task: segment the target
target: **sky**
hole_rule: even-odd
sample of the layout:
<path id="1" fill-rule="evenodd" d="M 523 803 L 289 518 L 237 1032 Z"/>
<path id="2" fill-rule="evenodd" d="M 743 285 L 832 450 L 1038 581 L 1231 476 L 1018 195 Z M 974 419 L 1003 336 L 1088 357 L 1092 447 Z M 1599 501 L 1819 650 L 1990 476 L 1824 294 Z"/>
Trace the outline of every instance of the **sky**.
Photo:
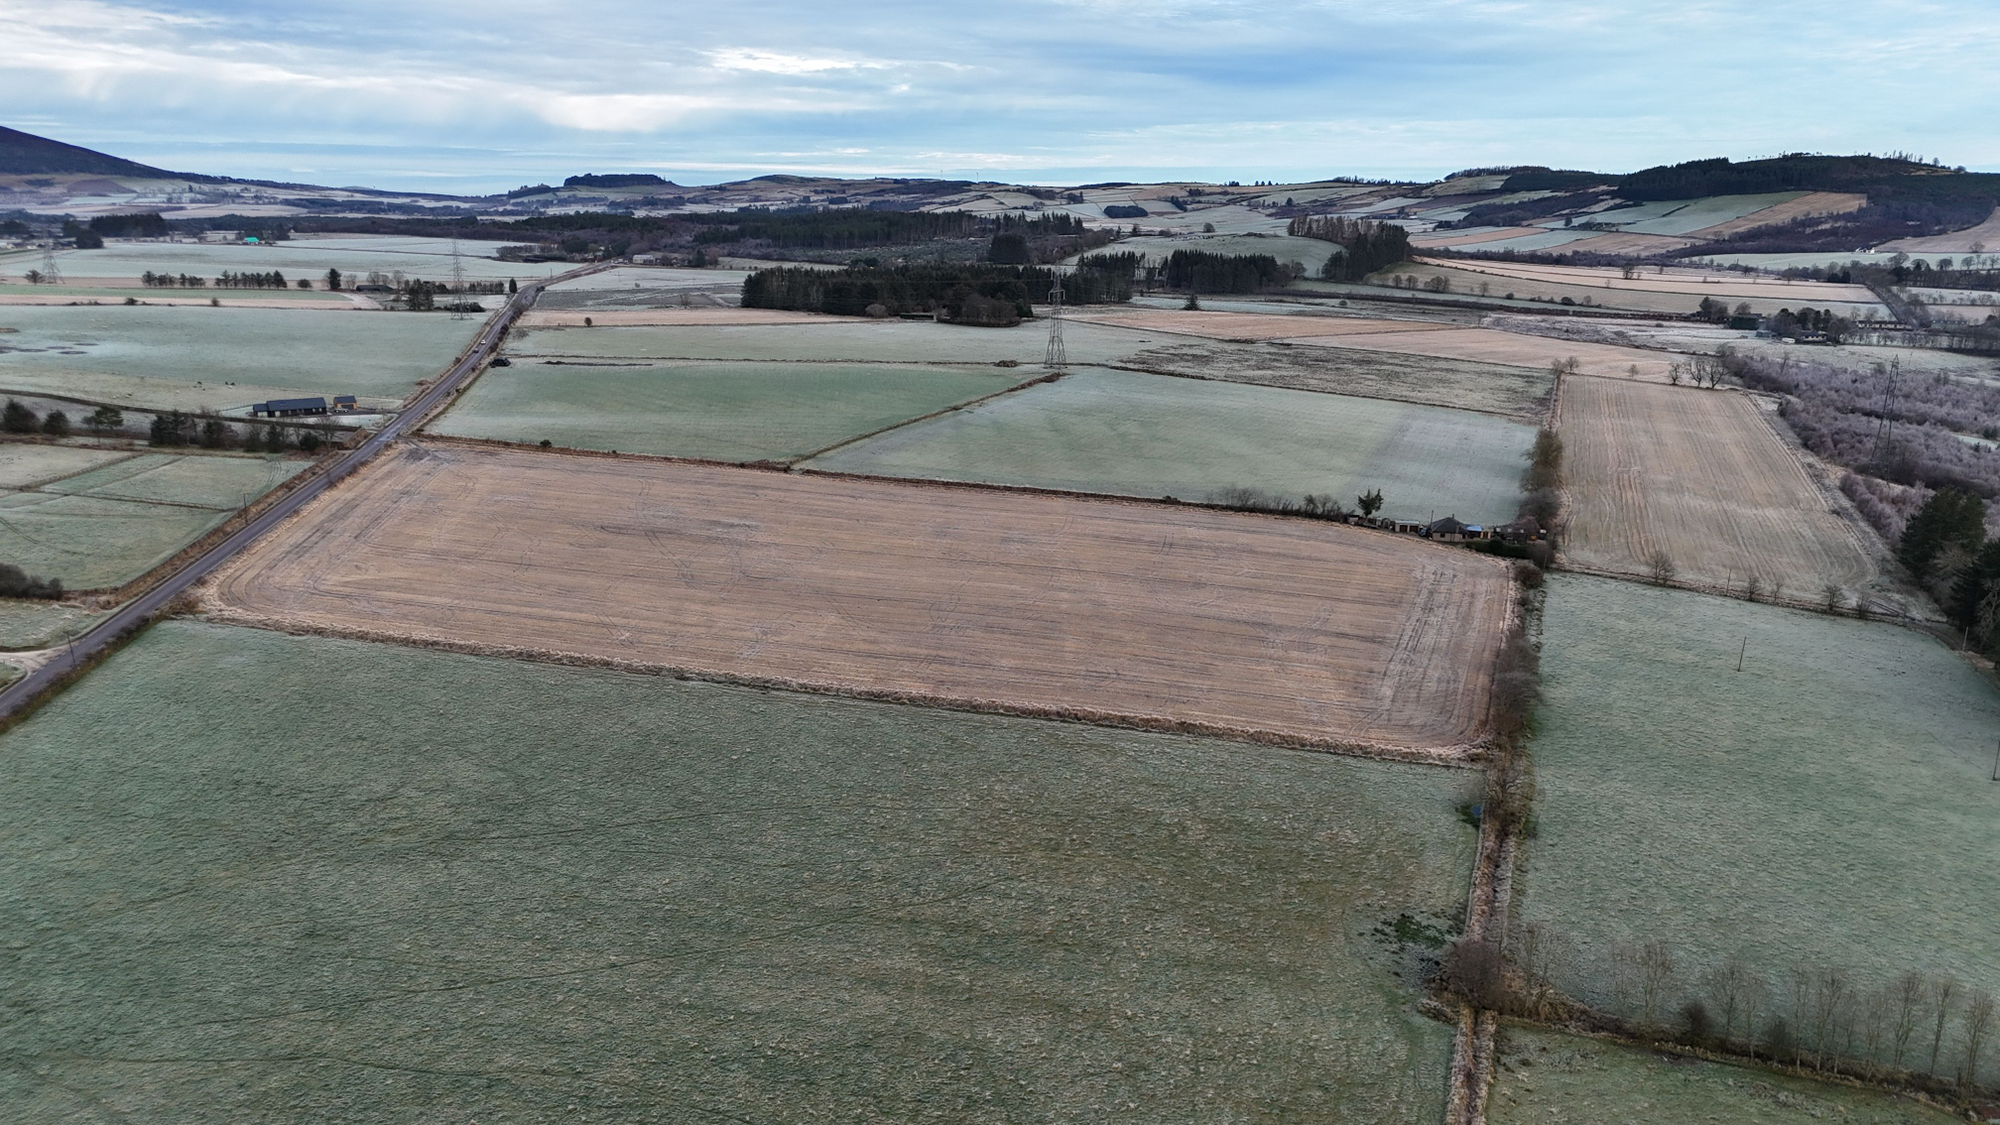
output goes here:
<path id="1" fill-rule="evenodd" d="M 1338 175 L 1427 180 L 1466 167 L 1533 164 L 1616 172 L 1712 155 L 1744 159 L 1787 152 L 1909 152 L 1980 170 L 2000 170 L 2000 1 L 1677 0 L 1018 0 L 1003 4 L 912 2 L 739 4 L 586 0 L 0 0 L 0 123 L 178 171 L 413 191 L 489 192 L 585 172 L 648 171 L 687 185 L 770 173 L 933 176 L 1056 184 L 1183 179 L 1293 182 Z"/>

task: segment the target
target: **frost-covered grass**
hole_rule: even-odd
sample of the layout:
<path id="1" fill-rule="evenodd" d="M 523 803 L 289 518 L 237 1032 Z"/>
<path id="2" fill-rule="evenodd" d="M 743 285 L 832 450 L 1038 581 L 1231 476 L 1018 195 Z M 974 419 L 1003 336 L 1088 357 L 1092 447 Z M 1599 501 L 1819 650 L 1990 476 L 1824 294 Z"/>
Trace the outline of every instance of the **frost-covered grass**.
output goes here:
<path id="1" fill-rule="evenodd" d="M 605 327 L 533 329 L 511 335 L 508 352 L 515 355 L 585 356 L 611 358 L 787 360 L 830 362 L 996 363 L 1010 360 L 1026 366 L 1040 364 L 1046 354 L 1047 323 L 1031 321 L 1012 328 L 979 328 L 922 321 L 874 321 L 828 318 L 825 322 L 785 325 Z M 1065 325 L 1065 345 L 1071 363 L 1114 363 L 1151 347 L 1184 342 L 1187 337 L 1072 322 Z"/>
<path id="2" fill-rule="evenodd" d="M 102 250 L 59 252 L 58 269 L 66 278 L 138 277 L 146 272 L 201 275 L 212 279 L 224 272 L 282 272 L 289 281 L 304 277 L 320 285 L 328 268 L 338 268 L 351 282 L 373 271 L 403 271 L 406 276 L 449 282 L 453 266 L 450 240 L 381 236 L 377 237 L 296 239 L 265 245 L 112 241 Z M 524 263 L 498 261 L 490 256 L 507 243 L 466 240 L 459 242 L 461 269 L 469 280 L 534 279 L 563 272 L 573 267 L 563 262 Z M 40 266 L 37 258 L 24 265 L 15 260 L 4 268 L 13 275 Z M 531 236 L 520 239 L 521 244 L 537 241 Z"/>
<path id="3" fill-rule="evenodd" d="M 108 305 L 100 306 L 0 306 L 0 324 L 18 331 L 0 335 L 0 389 L 69 395 L 137 407 L 229 409 L 273 397 L 353 394 L 378 403 L 400 401 L 418 381 L 440 372 L 481 326 L 478 320 L 457 321 L 443 314 L 304 309 Z"/>
<path id="4" fill-rule="evenodd" d="M 1092 369 L 856 443 L 809 462 L 808 467 L 888 475 L 1031 485 L 1079 491 L 1200 500 L 1222 490 L 1242 486 L 1287 496 L 1328 495 L 1351 507 L 1358 493 L 1379 487 L 1387 501 L 1382 514 L 1407 519 L 1440 518 L 1451 513 L 1471 522 L 1508 520 L 1515 515 L 1519 480 L 1534 428 L 1488 415 L 1418 405 L 1251 385 Z"/>
<path id="5" fill-rule="evenodd" d="M 1538 837 L 1529 845 L 1517 913 L 1571 937 L 1585 953 L 1563 984 L 1595 1003 L 1618 1006 L 1608 956 L 1621 943 L 1663 942 L 1680 964 L 1665 1011 L 1676 1011 L 1705 971 L 1731 955 L 1743 958 L 1772 982 L 1766 1013 L 1800 1021 L 1779 999 L 1792 968 L 1844 967 L 1871 986 L 1906 970 L 1953 974 L 1967 985 L 2000 992 L 2000 960 L 1993 956 L 1994 903 L 2000 900 L 2000 786 L 1990 781 L 2000 723 L 2000 691 L 1932 638 L 1901 628 L 1600 579 L 1557 577 L 1549 584 L 1542 663 L 1546 695 L 1532 749 L 1536 767 Z"/>
<path id="6" fill-rule="evenodd" d="M 117 587 L 141 575 L 226 518 L 230 513 L 208 508 L 158 504 L 50 493 L 0 491 L 0 557 L 35 576 L 57 578 L 71 591 Z"/>
<path id="7" fill-rule="evenodd" d="M 1798 1077 L 1660 1054 L 1534 1028 L 1510 1025 L 1502 1028 L 1498 1067 L 1486 1118 L 1494 1125 L 1704 1125 L 1722 1121 L 1738 1125 L 1802 1125 L 1830 1120 L 1857 1125 L 1945 1125 L 1963 1119 L 1885 1093 L 1824 1084 Z"/>
<path id="8" fill-rule="evenodd" d="M 151 453 L 133 454 L 48 445 L 0 445 L 0 479 L 12 486 L 0 488 L 0 558 L 36 576 L 59 578 L 70 590 L 117 587 L 143 574 L 240 508 L 310 466 L 309 461 L 245 456 Z"/>
<path id="9" fill-rule="evenodd" d="M 964 401 L 1004 390 L 1022 377 L 987 366 L 951 369 L 908 366 L 739 363 L 647 364 L 640 366 L 572 366 L 521 360 L 510 367 L 488 370 L 430 430 L 439 434 L 527 442 L 550 441 L 560 446 L 738 461 L 791 458 Z"/>
<path id="10" fill-rule="evenodd" d="M 1451 1029 L 1419 1016 L 1398 974 L 1409 954 L 1381 936 L 1400 915 L 1455 916 L 1463 901 L 1474 836 L 1450 811 L 1460 777 L 1441 771 L 1204 740 L 829 699 L 171 621 L 150 631 L 0 741 L 0 930 L 18 936 L 0 962 L 13 1071 L 0 1085 L 5 1117 L 45 1121 L 110 1111 L 151 1121 L 282 1120 L 1229 1121 L 1435 1122 L 1441 1115 Z"/>
<path id="11" fill-rule="evenodd" d="M 49 601 L 0 598 L 0 650 L 25 650 L 43 648 L 80 634 L 91 626 L 101 614 L 75 606 Z"/>

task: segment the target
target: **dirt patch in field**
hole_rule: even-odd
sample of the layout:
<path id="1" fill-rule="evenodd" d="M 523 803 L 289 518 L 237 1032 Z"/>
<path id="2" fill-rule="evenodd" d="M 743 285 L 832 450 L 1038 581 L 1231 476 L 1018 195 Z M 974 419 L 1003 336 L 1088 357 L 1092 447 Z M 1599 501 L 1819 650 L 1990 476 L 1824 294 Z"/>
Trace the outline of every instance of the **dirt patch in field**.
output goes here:
<path id="1" fill-rule="evenodd" d="M 1089 313 L 1073 316 L 1078 320 L 1127 328 L 1201 336 L 1216 339 L 1246 339 L 1263 340 L 1324 335 L 1375 334 L 1402 331 L 1425 331 L 1435 329 L 1435 323 L 1327 315 L 1301 314 L 1297 315 L 1206 311 L 1133 310 L 1110 313 Z"/>
<path id="2" fill-rule="evenodd" d="M 1748 394 L 1579 377 L 1564 382 L 1555 418 L 1565 445 L 1570 518 L 1565 555 L 1585 569 L 1628 575 L 1649 575 L 1656 554 L 1671 560 L 1678 581 L 1742 594 L 1753 575 L 1767 597 L 1779 583 L 1791 600 L 1818 600 L 1827 583 L 1853 594 L 1876 576 L 1860 530 L 1842 515 L 1830 491 L 1813 479 Z"/>
<path id="3" fill-rule="evenodd" d="M 1179 376 L 1393 400 L 1504 415 L 1525 420 L 1539 420 L 1545 415 L 1552 379 L 1547 370 L 1341 347 L 1317 339 L 1294 346 L 1257 346 L 1216 343 L 1191 343 L 1152 349 L 1131 356 L 1122 365 Z"/>
<path id="4" fill-rule="evenodd" d="M 587 318 L 597 326 L 742 325 L 816 323 L 854 323 L 857 319 L 772 309 L 749 308 L 694 307 L 684 308 L 613 310 L 531 310 L 517 321 L 523 327 L 583 327 Z"/>
<path id="5" fill-rule="evenodd" d="M 1434 328 L 1428 331 L 1345 335 L 1338 338 L 1338 347 L 1431 356 L 1439 358 L 1546 370 L 1557 361 L 1575 357 L 1580 373 L 1625 378 L 1635 376 L 1646 379 L 1664 379 L 1673 360 L 1656 352 L 1618 346 L 1523 335 L 1485 328 Z M 1323 341 L 1315 338 L 1300 338 L 1295 342 L 1314 345 Z"/>
<path id="6" fill-rule="evenodd" d="M 1483 734 L 1493 658 L 1508 614 L 1512 583 L 1497 559 L 1321 522 L 987 489 L 415 443 L 386 457 L 322 498 L 216 580 L 208 600 L 229 619 L 556 659 L 572 658 L 796 688 L 1413 757 L 1466 755 Z"/>

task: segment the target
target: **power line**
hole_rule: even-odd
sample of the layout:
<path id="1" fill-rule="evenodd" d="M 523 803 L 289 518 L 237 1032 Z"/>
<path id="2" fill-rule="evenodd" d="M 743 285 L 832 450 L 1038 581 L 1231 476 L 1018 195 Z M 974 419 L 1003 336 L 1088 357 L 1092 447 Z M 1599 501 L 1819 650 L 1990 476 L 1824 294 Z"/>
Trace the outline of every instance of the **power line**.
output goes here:
<path id="1" fill-rule="evenodd" d="M 43 262 L 41 271 L 43 283 L 48 284 L 60 284 L 62 279 L 55 255 L 55 243 L 52 241 L 43 247 Z"/>
<path id="2" fill-rule="evenodd" d="M 466 303 L 464 296 L 465 280 L 458 240 L 455 236 L 452 240 L 452 288 L 453 292 L 451 316 L 453 320 L 467 320 Z"/>

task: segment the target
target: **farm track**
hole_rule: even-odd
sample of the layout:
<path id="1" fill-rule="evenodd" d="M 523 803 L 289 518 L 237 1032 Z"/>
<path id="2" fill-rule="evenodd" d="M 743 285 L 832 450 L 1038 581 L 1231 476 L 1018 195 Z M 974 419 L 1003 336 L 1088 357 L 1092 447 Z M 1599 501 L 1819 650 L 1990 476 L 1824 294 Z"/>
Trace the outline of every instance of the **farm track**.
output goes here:
<path id="1" fill-rule="evenodd" d="M 1492 663 L 1509 611 L 1512 583 L 1505 565 L 1481 556 L 1335 525 L 1119 500 L 611 457 L 504 451 L 432 442 L 409 445 L 309 510 L 218 578 L 206 599 L 222 620 L 832 693 L 1221 736 L 1447 764 L 1473 760 L 1483 737 Z"/>
<path id="2" fill-rule="evenodd" d="M 1650 560 L 1660 551 L 1673 562 L 1679 579 L 1704 588 L 1741 589 L 1753 576 L 1767 592 L 1779 586 L 1809 596 L 1830 584 L 1857 591 L 1875 577 L 1875 569 L 1853 526 L 1837 514 L 1824 492 L 1764 420 L 1755 401 L 1746 395 L 1583 377 L 1566 380 L 1555 423 L 1565 442 L 1568 503 L 1566 555 L 1579 570 L 1629 577 L 1650 575 Z"/>

